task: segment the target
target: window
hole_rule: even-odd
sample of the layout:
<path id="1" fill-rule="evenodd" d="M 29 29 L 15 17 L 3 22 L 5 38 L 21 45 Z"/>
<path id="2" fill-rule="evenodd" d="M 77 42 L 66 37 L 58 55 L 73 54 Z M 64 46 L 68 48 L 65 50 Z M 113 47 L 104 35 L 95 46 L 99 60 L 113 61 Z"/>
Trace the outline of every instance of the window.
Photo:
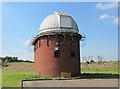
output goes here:
<path id="1" fill-rule="evenodd" d="M 73 46 L 73 44 L 71 40 L 70 42 L 70 46 Z"/>
<path id="2" fill-rule="evenodd" d="M 47 38 L 47 45 L 49 48 L 49 40 Z"/>
<path id="3" fill-rule="evenodd" d="M 58 47 L 55 48 L 54 57 L 59 57 L 60 56 L 59 49 Z"/>
<path id="4" fill-rule="evenodd" d="M 73 50 L 71 53 L 71 57 L 75 57 L 75 52 Z"/>
<path id="5" fill-rule="evenodd" d="M 55 47 L 55 49 L 57 52 L 59 48 L 57 47 Z"/>
<path id="6" fill-rule="evenodd" d="M 59 57 L 60 55 L 58 50 L 55 50 L 54 55 L 54 57 Z"/>

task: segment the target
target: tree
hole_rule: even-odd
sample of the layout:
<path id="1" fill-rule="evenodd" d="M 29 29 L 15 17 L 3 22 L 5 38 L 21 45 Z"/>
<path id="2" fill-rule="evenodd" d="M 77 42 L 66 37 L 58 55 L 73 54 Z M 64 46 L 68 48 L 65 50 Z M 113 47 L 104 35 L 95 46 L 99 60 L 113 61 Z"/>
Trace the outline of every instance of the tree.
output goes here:
<path id="1" fill-rule="evenodd" d="M 100 56 L 97 56 L 98 62 L 102 62 L 102 61 L 104 58 Z"/>
<path id="2" fill-rule="evenodd" d="M 19 59 L 17 57 L 13 57 L 12 60 L 13 61 L 17 61 Z"/>
<path id="3" fill-rule="evenodd" d="M 82 61 L 83 61 L 87 62 L 87 57 L 82 57 Z"/>
<path id="4" fill-rule="evenodd" d="M 93 56 L 91 55 L 89 57 L 88 55 L 88 60 L 90 63 L 93 58 Z"/>
<path id="5" fill-rule="evenodd" d="M 3 62 L 4 61 L 7 59 L 10 63 L 12 61 L 12 57 L 9 57 L 7 56 L 3 58 Z"/>
<path id="6" fill-rule="evenodd" d="M 2 66 L 5 67 L 9 66 L 7 65 L 8 61 L 8 60 L 7 58 L 3 63 L 2 61 Z"/>

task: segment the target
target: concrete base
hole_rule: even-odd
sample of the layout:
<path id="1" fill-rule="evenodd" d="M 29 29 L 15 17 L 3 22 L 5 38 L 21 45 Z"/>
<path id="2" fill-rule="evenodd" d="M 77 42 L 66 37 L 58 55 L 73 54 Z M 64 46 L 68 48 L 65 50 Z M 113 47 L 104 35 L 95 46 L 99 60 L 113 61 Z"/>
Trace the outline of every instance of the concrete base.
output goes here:
<path id="1" fill-rule="evenodd" d="M 43 80 L 29 81 L 23 81 L 23 87 L 118 87 L 118 79 L 75 79 L 73 80 Z"/>

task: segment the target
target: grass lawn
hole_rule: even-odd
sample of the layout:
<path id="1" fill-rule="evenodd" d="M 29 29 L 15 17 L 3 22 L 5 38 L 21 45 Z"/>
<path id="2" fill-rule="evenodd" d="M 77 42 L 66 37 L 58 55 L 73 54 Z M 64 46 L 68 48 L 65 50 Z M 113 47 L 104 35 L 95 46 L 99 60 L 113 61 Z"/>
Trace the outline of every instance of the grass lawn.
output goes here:
<path id="1" fill-rule="evenodd" d="M 34 75 L 33 73 L 24 73 L 20 72 L 22 73 L 12 72 L 14 73 L 10 72 L 3 72 L 2 75 L 2 87 L 20 87 L 20 81 L 23 79 L 37 79 L 35 78 L 40 79 L 47 79 L 45 78 L 49 79 L 52 77 L 42 77 L 38 75 Z"/>
<path id="2" fill-rule="evenodd" d="M 8 63 L 8 67 L 3 67 L 2 70 L 2 87 L 20 87 L 20 81 L 23 79 L 32 79 L 39 78 L 41 79 L 46 78 L 50 79 L 52 77 L 42 77 L 39 75 L 34 75 L 33 68 L 33 63 L 19 62 L 20 63 L 16 62 L 14 63 Z M 118 74 L 118 62 L 105 62 L 107 63 L 103 63 L 97 64 L 99 63 L 93 63 L 89 64 L 83 63 L 81 65 L 81 72 L 84 73 L 91 73 L 91 74 L 95 73 L 110 74 Z"/>
<path id="3" fill-rule="evenodd" d="M 21 81 L 24 77 L 24 75 L 30 75 L 27 73 L 22 73 L 12 72 L 14 73 L 10 72 L 3 72 L 2 75 L 2 87 L 20 87 L 20 79 Z"/>
<path id="4" fill-rule="evenodd" d="M 34 75 L 33 68 L 33 63 L 20 62 L 18 63 L 19 62 L 16 62 L 12 63 L 8 63 L 8 67 L 6 67 L 2 68 L 2 87 L 20 87 L 20 81 L 23 79 L 35 79 L 35 78 L 39 79 L 43 79 L 47 78 L 50 79 L 50 77 L 42 77 L 39 75 Z"/>

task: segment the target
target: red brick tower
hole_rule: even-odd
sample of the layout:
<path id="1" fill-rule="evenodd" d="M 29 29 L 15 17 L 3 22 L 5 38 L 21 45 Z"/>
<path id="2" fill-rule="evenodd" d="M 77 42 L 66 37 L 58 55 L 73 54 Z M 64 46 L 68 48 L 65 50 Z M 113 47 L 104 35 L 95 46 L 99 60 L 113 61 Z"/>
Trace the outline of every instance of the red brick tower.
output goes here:
<path id="1" fill-rule="evenodd" d="M 66 13 L 56 12 L 54 12 L 54 13 L 45 18 L 41 25 L 40 26 L 39 33 L 35 38 L 33 42 L 34 48 L 34 72 L 37 74 L 41 73 L 39 74 L 42 76 L 56 76 L 56 77 L 61 75 L 61 72 L 69 72 L 73 75 L 75 76 L 80 74 L 80 47 L 79 40 L 83 37 L 78 33 L 79 31 L 76 23 L 73 19 L 73 18 Z"/>

